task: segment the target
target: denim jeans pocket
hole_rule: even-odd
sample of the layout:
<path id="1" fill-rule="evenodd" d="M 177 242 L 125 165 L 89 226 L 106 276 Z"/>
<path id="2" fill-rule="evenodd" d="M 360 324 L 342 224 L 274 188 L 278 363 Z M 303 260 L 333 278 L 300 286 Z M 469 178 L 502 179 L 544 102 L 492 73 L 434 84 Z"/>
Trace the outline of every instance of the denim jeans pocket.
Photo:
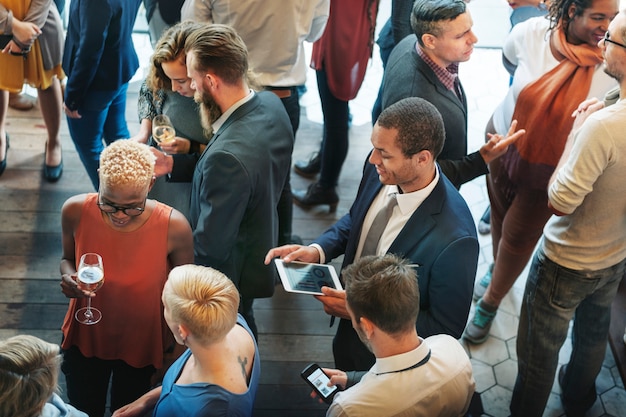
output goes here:
<path id="1" fill-rule="evenodd" d="M 553 306 L 568 310 L 575 308 L 590 294 L 597 288 L 600 279 L 592 274 L 584 271 L 576 271 L 565 268 L 553 263 L 553 283 L 550 300 Z"/>

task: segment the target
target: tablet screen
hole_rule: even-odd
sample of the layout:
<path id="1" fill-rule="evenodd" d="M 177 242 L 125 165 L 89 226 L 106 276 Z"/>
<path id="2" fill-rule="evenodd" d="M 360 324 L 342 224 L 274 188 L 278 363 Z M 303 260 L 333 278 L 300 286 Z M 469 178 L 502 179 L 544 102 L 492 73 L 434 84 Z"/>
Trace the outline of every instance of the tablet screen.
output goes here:
<path id="1" fill-rule="evenodd" d="M 275 260 L 284 288 L 288 291 L 315 294 L 321 294 L 321 287 L 326 286 L 337 289 L 342 289 L 338 280 L 336 272 L 333 265 L 315 264 L 296 262 L 285 263 L 279 259 Z"/>

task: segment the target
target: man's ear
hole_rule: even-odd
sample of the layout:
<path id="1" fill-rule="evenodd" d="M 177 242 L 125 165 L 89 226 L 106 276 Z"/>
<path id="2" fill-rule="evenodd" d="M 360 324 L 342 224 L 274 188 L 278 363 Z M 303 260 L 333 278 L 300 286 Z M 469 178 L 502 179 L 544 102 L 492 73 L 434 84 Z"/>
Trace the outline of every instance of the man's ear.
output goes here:
<path id="1" fill-rule="evenodd" d="M 423 47 L 426 49 L 431 50 L 435 49 L 435 43 L 437 39 L 434 35 L 430 34 L 426 33 L 428 34 L 423 34 L 421 39 L 423 44 Z"/>
<path id="2" fill-rule="evenodd" d="M 218 80 L 216 76 L 214 74 L 210 73 L 206 73 L 205 76 L 206 82 L 209 89 L 213 89 L 217 86 L 218 82 Z"/>
<path id="3" fill-rule="evenodd" d="M 423 150 L 412 156 L 412 157 L 417 165 L 422 165 L 429 164 L 434 160 L 433 155 L 430 151 L 426 150 Z"/>
<path id="4" fill-rule="evenodd" d="M 156 181 L 156 176 L 153 175 L 148 188 L 148 192 L 150 192 L 150 191 L 154 185 Z"/>
<path id="5" fill-rule="evenodd" d="M 374 323 L 368 319 L 364 317 L 360 317 L 359 322 L 361 329 L 367 338 L 369 340 L 370 340 L 374 332 L 376 327 Z"/>

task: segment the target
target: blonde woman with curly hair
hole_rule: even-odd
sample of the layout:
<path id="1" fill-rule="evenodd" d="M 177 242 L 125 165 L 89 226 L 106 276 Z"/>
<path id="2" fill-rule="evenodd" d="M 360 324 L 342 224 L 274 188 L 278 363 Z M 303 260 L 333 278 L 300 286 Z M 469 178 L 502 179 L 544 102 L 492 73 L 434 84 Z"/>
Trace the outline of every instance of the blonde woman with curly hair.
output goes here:
<path id="1" fill-rule="evenodd" d="M 87 417 L 87 415 L 64 403 L 58 394 L 58 378 L 61 359 L 59 346 L 29 335 L 19 335 L 0 341 L 0 415 L 15 417 Z"/>
<path id="2" fill-rule="evenodd" d="M 195 265 L 185 265 L 172 269 L 164 288 L 162 298 L 165 310 L 165 318 L 177 342 L 188 348 L 167 372 L 162 385 L 115 413 L 114 417 L 142 416 L 153 409 L 153 417 L 179 416 L 183 417 L 242 416 L 251 416 L 260 374 L 260 362 L 258 350 L 253 334 L 242 316 L 238 314 L 239 294 L 234 284 L 222 273 L 212 268 Z"/>
<path id="3" fill-rule="evenodd" d="M 128 140 L 120 140 L 111 144 L 101 153 L 99 174 L 100 188 L 98 193 L 77 195 L 67 200 L 62 209 L 62 237 L 63 253 L 60 267 L 62 292 L 71 300 L 63 325 L 63 371 L 66 377 L 68 398 L 71 404 L 93 416 L 104 416 L 109 381 L 112 377 L 111 410 L 115 409 L 136 399 L 149 390 L 153 373 L 162 366 L 164 350 L 174 342 L 165 325 L 160 297 L 169 271 L 176 266 L 193 262 L 193 245 L 191 228 L 183 215 L 175 209 L 146 197 L 154 181 L 155 160 L 149 146 Z M 75 282 L 78 259 L 86 252 L 95 252 L 102 256 L 106 281 L 92 302 L 102 313 L 102 320 L 93 326 L 82 325 L 74 317 L 75 311 L 84 305 L 87 298 L 95 294 L 80 290 Z"/>

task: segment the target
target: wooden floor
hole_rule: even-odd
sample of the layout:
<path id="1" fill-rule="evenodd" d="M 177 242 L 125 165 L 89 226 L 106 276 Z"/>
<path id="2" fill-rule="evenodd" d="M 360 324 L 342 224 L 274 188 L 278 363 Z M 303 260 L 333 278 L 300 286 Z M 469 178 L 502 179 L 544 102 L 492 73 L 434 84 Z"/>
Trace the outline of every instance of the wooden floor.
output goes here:
<path id="1" fill-rule="evenodd" d="M 59 286 L 59 265 L 61 250 L 60 209 L 66 199 L 75 194 L 93 191 L 69 137 L 64 120 L 61 139 L 64 146 L 64 175 L 58 183 L 50 184 L 43 180 L 41 170 L 46 132 L 38 109 L 22 112 L 9 109 L 7 128 L 11 139 L 7 169 L 0 179 L 0 338 L 27 333 L 58 344 L 61 339 L 60 328 L 68 303 Z M 278 286 L 274 298 L 257 300 L 255 304 L 262 364 L 261 384 L 257 396 L 255 416 L 324 416 L 326 407 L 309 398 L 309 390 L 298 374 L 310 361 L 332 366 L 331 343 L 335 328 L 329 328 L 328 316 L 322 311 L 318 302 L 310 296 L 286 293 Z M 353 144 L 341 183 L 342 200 L 336 213 L 329 214 L 326 207 L 306 213 L 295 207 L 294 229 L 307 243 L 341 216 L 348 208 L 356 191 L 364 156 L 369 148 L 369 125 L 352 127 Z M 318 146 L 321 135 L 321 126 L 303 117 L 294 159 L 305 158 Z M 129 92 L 127 112 L 131 133 L 137 131 L 135 103 L 138 85 L 132 84 Z M 309 182 L 293 174 L 294 188 L 304 188 Z"/>

